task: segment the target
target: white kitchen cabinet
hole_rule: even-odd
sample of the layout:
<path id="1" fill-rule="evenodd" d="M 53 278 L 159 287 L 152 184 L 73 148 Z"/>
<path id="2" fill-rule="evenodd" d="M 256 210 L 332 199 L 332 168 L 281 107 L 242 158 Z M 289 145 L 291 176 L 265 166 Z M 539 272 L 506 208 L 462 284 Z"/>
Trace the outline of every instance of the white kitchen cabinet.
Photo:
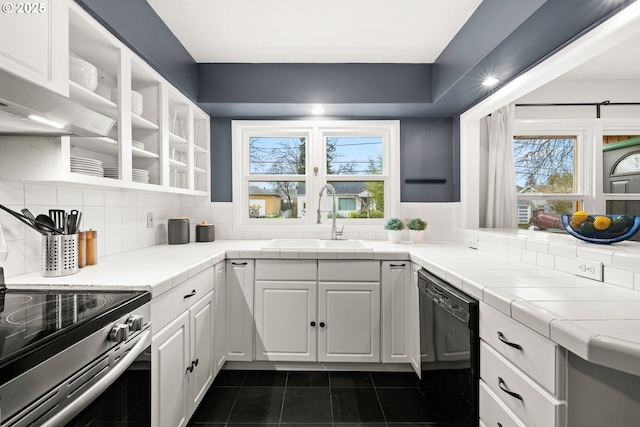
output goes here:
<path id="1" fill-rule="evenodd" d="M 317 260 L 256 260 L 255 276 L 256 280 L 255 289 L 255 356 L 255 360 L 286 361 L 316 361 L 317 297 Z"/>
<path id="2" fill-rule="evenodd" d="M 67 25 L 68 17 L 68 8 L 66 0 L 44 0 L 36 2 L 28 2 L 12 0 L 3 1 L 2 23 L 0 27 L 0 67 L 14 74 L 65 96 L 68 94 L 68 47 L 69 37 Z"/>
<path id="3" fill-rule="evenodd" d="M 382 342 L 382 362 L 387 363 L 408 363 L 410 359 L 410 329 L 409 325 L 410 319 L 410 285 L 411 269 L 409 261 L 382 261 L 381 266 Z"/>
<path id="4" fill-rule="evenodd" d="M 214 372 L 213 345 L 214 341 L 213 288 L 213 268 L 211 267 L 187 280 L 182 284 L 152 301 L 151 308 L 153 335 L 151 348 L 152 352 L 151 397 L 152 425 L 169 427 L 184 426 L 213 382 Z"/>
<path id="5" fill-rule="evenodd" d="M 198 195 L 208 195 L 210 179 L 209 143 L 210 139 L 209 116 L 168 82 L 154 69 L 74 2 L 61 1 L 56 4 L 56 9 L 64 5 L 64 33 L 69 35 L 64 45 L 64 78 L 65 90 L 71 100 L 116 121 L 108 136 L 98 137 L 65 136 L 61 137 L 2 137 L 3 155 L 0 159 L 0 179 L 66 182 L 141 190 Z M 68 61 L 70 56 L 84 60 L 98 69 L 98 84 L 94 91 L 70 80 Z M 71 167 L 71 156 L 100 161 L 105 171 L 104 176 L 80 173 Z M 135 102 L 134 93 L 141 96 L 142 104 Z"/>
<path id="6" fill-rule="evenodd" d="M 194 412 L 200 402 L 204 397 L 215 377 L 214 348 L 214 327 L 213 292 L 209 292 L 206 296 L 197 301 L 189 311 L 190 315 L 191 337 L 190 336 L 191 353 L 191 365 L 188 369 L 189 373 L 190 389 L 190 412 Z"/>
<path id="7" fill-rule="evenodd" d="M 261 281 L 257 280 L 255 290 L 255 317 L 256 331 L 255 342 L 256 360 L 298 361 L 316 361 L 316 327 L 317 297 L 317 281 Z"/>
<path id="8" fill-rule="evenodd" d="M 409 288 L 409 297 L 407 309 L 408 317 L 408 349 L 410 362 L 416 374 L 421 378 L 420 335 L 420 324 L 419 301 L 419 291 L 417 286 L 418 276 L 417 272 L 421 268 L 418 264 L 412 263 L 411 266 L 411 270 Z"/>
<path id="9" fill-rule="evenodd" d="M 253 357 L 254 327 L 254 275 L 255 267 L 254 260 L 246 259 L 235 259 L 226 261 L 226 308 L 227 314 L 226 318 L 227 330 L 227 361 L 251 361 Z"/>
<path id="10" fill-rule="evenodd" d="M 189 351 L 189 313 L 185 312 L 176 319 L 152 340 L 152 412 L 151 416 L 152 424 L 159 427 L 169 427 L 184 426 L 188 423 L 189 389 L 188 376 L 185 371 L 191 362 Z"/>
<path id="11" fill-rule="evenodd" d="M 380 282 L 326 282 L 320 281 L 318 285 L 318 362 L 380 362 Z"/>
<path id="12" fill-rule="evenodd" d="M 214 374 L 217 375 L 223 367 L 226 360 L 227 349 L 226 340 L 227 336 L 226 327 L 226 271 L 225 262 L 222 261 L 214 265 Z"/>

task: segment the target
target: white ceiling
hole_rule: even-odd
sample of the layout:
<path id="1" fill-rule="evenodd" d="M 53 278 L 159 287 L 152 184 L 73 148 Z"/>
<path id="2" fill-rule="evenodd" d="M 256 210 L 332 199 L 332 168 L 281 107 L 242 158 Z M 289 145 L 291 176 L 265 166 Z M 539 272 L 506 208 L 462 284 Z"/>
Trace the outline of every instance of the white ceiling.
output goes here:
<path id="1" fill-rule="evenodd" d="M 476 9 L 482 0 L 242 0 L 146 0 L 198 63 L 219 62 L 267 63 L 432 63 Z"/>

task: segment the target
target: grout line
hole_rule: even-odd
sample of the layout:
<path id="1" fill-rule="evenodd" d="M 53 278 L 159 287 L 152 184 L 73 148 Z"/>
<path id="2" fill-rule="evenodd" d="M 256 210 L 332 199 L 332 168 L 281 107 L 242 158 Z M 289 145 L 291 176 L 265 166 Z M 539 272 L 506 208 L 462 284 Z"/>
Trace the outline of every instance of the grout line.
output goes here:
<path id="1" fill-rule="evenodd" d="M 371 378 L 372 385 L 381 411 L 383 415 L 385 425 L 388 426 L 388 423 L 384 409 L 381 403 L 381 402 L 375 382 L 373 374 L 370 372 L 368 373 Z"/>
<path id="2" fill-rule="evenodd" d="M 285 371 L 286 373 L 285 383 L 284 386 L 283 397 L 281 405 L 280 415 L 279 416 L 278 425 L 282 425 L 282 418 L 287 391 L 289 375 L 289 371 Z"/>

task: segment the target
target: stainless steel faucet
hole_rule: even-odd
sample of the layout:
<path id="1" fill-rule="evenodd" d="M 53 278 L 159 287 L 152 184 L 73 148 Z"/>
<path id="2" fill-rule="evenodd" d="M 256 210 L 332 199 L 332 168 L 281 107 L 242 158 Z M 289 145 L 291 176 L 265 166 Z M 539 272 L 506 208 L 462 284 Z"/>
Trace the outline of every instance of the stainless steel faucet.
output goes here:
<path id="1" fill-rule="evenodd" d="M 322 213 L 321 208 L 321 202 L 323 193 L 327 188 L 327 192 L 331 189 L 332 197 L 332 219 L 331 240 L 338 240 L 338 236 L 342 237 L 344 230 L 344 225 L 340 231 L 338 231 L 336 226 L 337 210 L 336 195 L 335 188 L 330 184 L 325 184 L 321 189 L 319 193 L 319 199 L 317 213 L 317 220 L 316 224 L 321 224 L 321 217 Z"/>

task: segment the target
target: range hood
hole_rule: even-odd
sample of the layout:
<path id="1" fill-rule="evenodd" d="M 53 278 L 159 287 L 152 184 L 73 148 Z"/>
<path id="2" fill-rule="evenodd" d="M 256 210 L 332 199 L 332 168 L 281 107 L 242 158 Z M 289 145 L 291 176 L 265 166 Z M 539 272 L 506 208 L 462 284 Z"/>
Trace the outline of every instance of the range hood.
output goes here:
<path id="1" fill-rule="evenodd" d="M 115 120 L 73 102 L 67 98 L 0 69 L 0 134 L 11 135 L 55 135 L 106 136 L 114 124 Z"/>

